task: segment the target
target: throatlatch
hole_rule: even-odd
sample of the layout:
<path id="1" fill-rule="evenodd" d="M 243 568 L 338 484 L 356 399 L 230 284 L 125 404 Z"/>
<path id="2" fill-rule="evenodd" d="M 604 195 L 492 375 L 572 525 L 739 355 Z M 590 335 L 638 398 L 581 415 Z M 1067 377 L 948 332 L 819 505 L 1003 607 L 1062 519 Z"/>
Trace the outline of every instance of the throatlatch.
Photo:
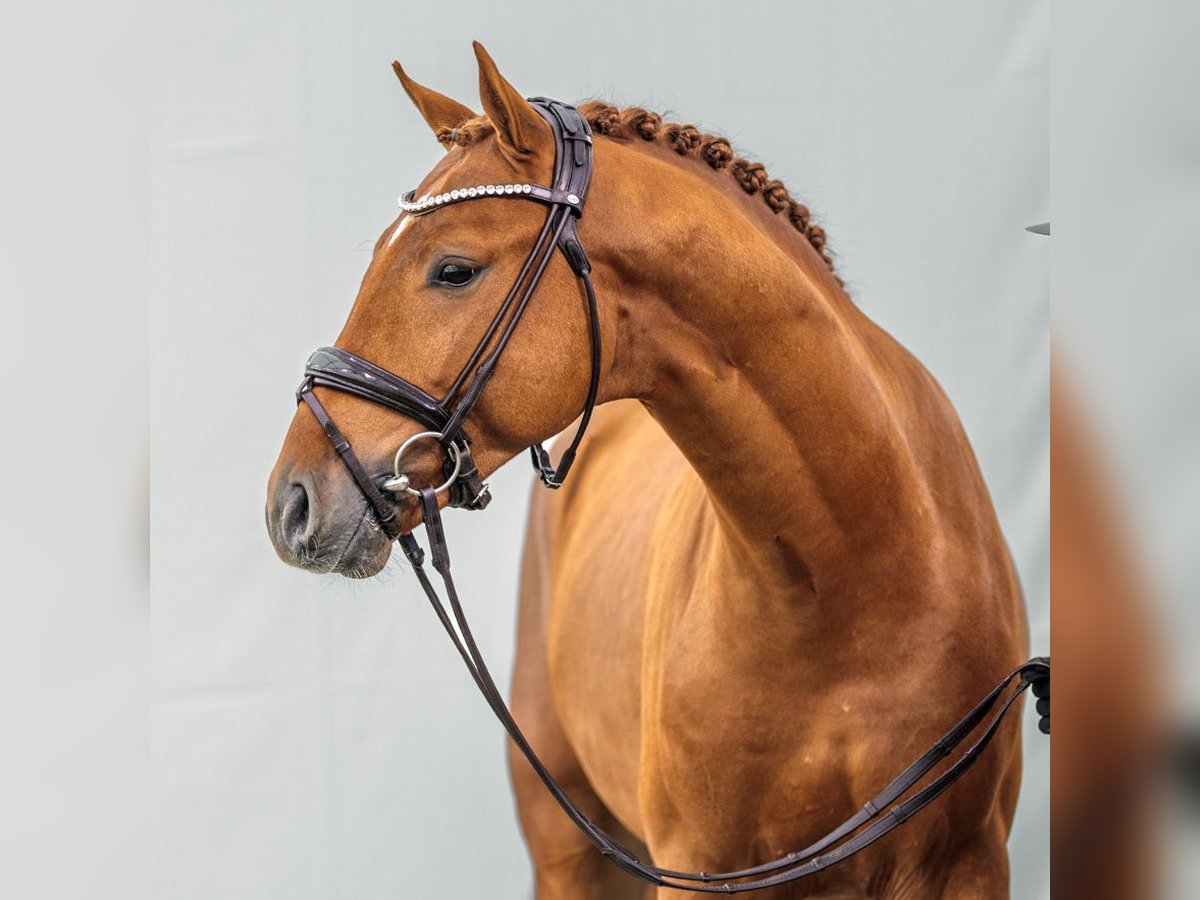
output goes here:
<path id="1" fill-rule="evenodd" d="M 465 423 L 491 378 L 500 357 L 514 333 L 555 250 L 560 250 L 585 288 L 592 357 L 591 378 L 579 425 L 556 470 L 540 443 L 530 448 L 535 471 L 547 488 L 561 487 L 570 469 L 596 404 L 601 368 L 601 338 L 590 264 L 579 240 L 575 222 L 581 217 L 592 173 L 591 127 L 573 107 L 543 97 L 530 101 L 548 123 L 555 137 L 556 157 L 552 184 L 484 184 L 416 198 L 411 192 L 401 199 L 400 209 L 410 215 L 425 215 L 445 206 L 476 199 L 525 199 L 548 205 L 548 215 L 517 278 L 467 362 L 441 400 L 408 381 L 342 348 L 323 347 L 310 356 L 297 395 L 312 411 L 372 509 L 382 531 L 400 545 L 434 611 L 489 706 L 555 800 L 589 841 L 619 868 L 651 884 L 701 893 L 740 893 L 784 884 L 819 872 L 871 845 L 939 796 L 974 764 L 1022 693 L 1031 687 L 1045 703 L 1043 730 L 1048 731 L 1049 658 L 1035 658 L 1012 671 L 932 747 L 844 823 L 810 846 L 758 866 L 722 873 L 686 872 L 660 868 L 641 861 L 587 816 L 564 791 L 534 751 L 511 714 L 486 665 L 469 626 L 453 580 L 437 494 L 448 489 L 450 506 L 483 510 L 491 496 L 473 461 Z M 329 387 L 380 404 L 415 420 L 428 430 L 408 438 L 396 451 L 391 472 L 372 476 L 313 392 L 314 387 Z M 407 447 L 424 439 L 437 440 L 446 448 L 445 483 L 436 487 L 413 487 L 401 465 Z M 401 535 L 394 504 L 385 494 L 418 497 L 430 548 L 430 562 L 445 587 L 448 610 L 425 569 L 425 553 L 411 533 Z M 978 729 L 978 735 L 941 773 L 906 798 L 901 799 Z"/>

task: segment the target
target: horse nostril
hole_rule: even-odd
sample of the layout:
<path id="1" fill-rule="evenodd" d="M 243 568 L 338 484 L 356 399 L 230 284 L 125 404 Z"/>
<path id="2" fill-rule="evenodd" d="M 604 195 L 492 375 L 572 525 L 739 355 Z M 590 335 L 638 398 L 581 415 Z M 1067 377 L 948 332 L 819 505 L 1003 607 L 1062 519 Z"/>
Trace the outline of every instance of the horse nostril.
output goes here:
<path id="1" fill-rule="evenodd" d="M 280 521 L 282 535 L 287 544 L 295 550 L 303 549 L 309 539 L 310 525 L 310 500 L 308 491 L 303 484 L 293 483 L 288 488 Z"/>

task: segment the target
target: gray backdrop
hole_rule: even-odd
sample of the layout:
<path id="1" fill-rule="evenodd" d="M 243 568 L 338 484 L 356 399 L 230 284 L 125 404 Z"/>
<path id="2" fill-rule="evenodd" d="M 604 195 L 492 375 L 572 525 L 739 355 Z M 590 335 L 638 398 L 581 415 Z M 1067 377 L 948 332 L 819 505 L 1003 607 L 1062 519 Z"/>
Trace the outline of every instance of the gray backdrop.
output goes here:
<path id="1" fill-rule="evenodd" d="M 293 409 L 292 394 L 307 352 L 337 335 L 376 237 L 393 218 L 396 194 L 416 183 L 441 153 L 388 69 L 397 56 L 417 79 L 477 107 L 471 38 L 481 39 L 519 90 L 571 100 L 595 96 L 647 106 L 730 137 L 818 212 L 856 301 L 926 362 L 955 402 L 980 459 L 1028 594 L 1034 652 L 1048 652 L 1048 241 L 1022 229 L 1048 218 L 1048 3 L 708 3 L 499 4 L 218 0 L 156 5 L 149 19 L 150 66 L 151 476 L 155 485 L 195 484 L 181 517 L 177 490 L 152 491 L 151 895 L 172 900 L 528 896 L 531 878 L 511 805 L 500 733 L 409 579 L 394 564 L 378 581 L 356 583 L 291 571 L 276 560 L 262 526 L 265 483 Z M 511 660 L 517 562 L 531 474 L 520 460 L 492 479 L 497 500 L 486 514 L 448 517 L 461 575 L 484 651 L 504 676 Z M 1015 898 L 1048 897 L 1048 748 L 1028 716 L 1026 782 L 1011 843 Z"/>

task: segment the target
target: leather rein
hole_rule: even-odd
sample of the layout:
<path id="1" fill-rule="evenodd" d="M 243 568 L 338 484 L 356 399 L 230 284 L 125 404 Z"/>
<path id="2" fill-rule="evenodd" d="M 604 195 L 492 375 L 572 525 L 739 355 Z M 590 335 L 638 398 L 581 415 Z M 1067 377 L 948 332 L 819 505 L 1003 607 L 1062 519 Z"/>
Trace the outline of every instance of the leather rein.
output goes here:
<path id="1" fill-rule="evenodd" d="M 532 184 L 481 185 L 417 199 L 410 191 L 399 202 L 403 212 L 420 216 L 454 203 L 486 198 L 527 199 L 548 205 L 547 218 L 518 277 L 462 370 L 441 400 L 412 383 L 342 348 L 319 348 L 308 360 L 296 400 L 308 405 L 370 506 L 382 531 L 400 545 L 436 615 L 488 705 L 555 800 L 587 839 L 616 866 L 649 884 L 702 893 L 739 893 L 781 885 L 816 873 L 865 849 L 933 801 L 972 766 L 1024 691 L 1034 685 L 1036 695 L 1048 698 L 1049 657 L 1037 657 L 1016 668 L 919 758 L 847 820 L 813 844 L 772 861 L 736 871 L 716 873 L 675 871 L 641 861 L 586 815 L 565 792 L 535 752 L 514 719 L 479 650 L 455 587 L 437 494 L 447 489 L 451 506 L 483 510 L 491 496 L 473 462 L 464 422 L 478 401 L 557 247 L 585 288 L 592 355 L 591 379 L 580 423 L 556 470 L 540 443 L 530 448 L 535 471 L 546 487 L 560 488 L 571 466 L 590 419 L 597 398 L 601 366 L 599 316 L 587 258 L 576 232 L 592 174 L 591 129 L 574 107 L 544 98 L 530 100 L 555 135 L 556 157 L 551 187 Z M 391 477 L 372 477 L 312 391 L 319 386 L 343 391 L 397 411 L 430 429 L 408 439 L 396 452 Z M 437 439 L 446 450 L 444 485 L 415 489 L 400 468 L 406 449 L 418 439 Z M 446 597 L 444 602 L 424 566 L 426 555 L 412 533 L 401 534 L 394 505 L 384 494 L 417 497 L 429 543 L 429 563 L 439 577 Z M 955 760 L 925 786 L 901 800 L 926 774 L 965 744 Z M 982 725 L 973 742 L 965 742 Z"/>

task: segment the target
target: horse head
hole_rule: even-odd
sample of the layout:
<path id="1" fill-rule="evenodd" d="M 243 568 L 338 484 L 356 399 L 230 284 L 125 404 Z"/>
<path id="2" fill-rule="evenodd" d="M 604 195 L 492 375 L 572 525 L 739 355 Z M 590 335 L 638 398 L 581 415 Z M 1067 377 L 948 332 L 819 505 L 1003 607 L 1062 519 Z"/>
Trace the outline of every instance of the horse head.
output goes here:
<path id="1" fill-rule="evenodd" d="M 560 432 L 580 414 L 599 375 L 599 356 L 589 365 L 604 316 L 587 317 L 588 296 L 567 259 L 550 244 L 543 269 L 534 274 L 535 302 L 504 306 L 530 272 L 531 248 L 548 225 L 546 204 L 508 201 L 528 198 L 532 186 L 550 185 L 555 166 L 557 137 L 545 117 L 502 76 L 483 47 L 476 44 L 483 115 L 410 79 L 398 62 L 393 66 L 405 90 L 447 153 L 401 205 L 401 214 L 378 238 L 354 305 L 325 366 L 334 379 L 344 351 L 377 367 L 380 378 L 391 372 L 453 413 L 496 345 L 503 349 L 472 399 L 468 421 L 457 423 L 469 438 L 456 442 L 418 441 L 405 447 L 404 482 L 413 488 L 387 497 L 396 509 L 396 531 L 410 530 L 420 519 L 415 488 L 438 485 L 460 447 L 482 479 L 522 450 Z M 282 560 L 304 568 L 364 577 L 378 573 L 389 557 L 392 534 L 380 526 L 381 513 L 338 458 L 318 417 L 300 404 L 268 484 L 267 528 Z M 327 386 L 317 377 L 310 393 L 344 439 L 372 483 L 387 484 L 400 446 L 431 427 L 397 410 Z"/>

